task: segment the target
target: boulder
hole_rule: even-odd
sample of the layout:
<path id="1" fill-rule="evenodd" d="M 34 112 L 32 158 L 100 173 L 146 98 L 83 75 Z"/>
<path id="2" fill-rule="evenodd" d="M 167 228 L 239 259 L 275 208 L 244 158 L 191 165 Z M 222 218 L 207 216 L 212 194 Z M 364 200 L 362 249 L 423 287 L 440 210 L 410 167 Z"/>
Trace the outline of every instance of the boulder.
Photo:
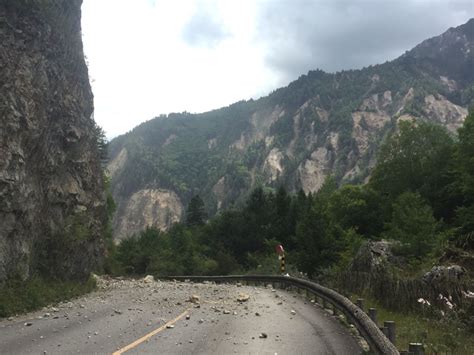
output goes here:
<path id="1" fill-rule="evenodd" d="M 248 294 L 244 293 L 240 293 L 238 297 L 237 296 L 237 301 L 243 303 L 241 302 L 245 302 L 249 300 L 250 296 Z"/>
<path id="2" fill-rule="evenodd" d="M 187 302 L 194 303 L 196 304 L 200 302 L 200 297 L 197 295 L 194 295 L 190 296 L 188 300 L 187 301 Z"/>
<path id="3" fill-rule="evenodd" d="M 349 266 L 349 270 L 353 272 L 367 272 L 372 273 L 385 271 L 387 263 L 399 263 L 399 260 L 392 254 L 392 248 L 395 242 L 382 240 L 380 241 L 370 241 L 362 245 Z"/>
<path id="4" fill-rule="evenodd" d="M 153 276 L 152 275 L 148 275 L 142 280 L 146 283 L 153 283 L 155 281 Z"/>
<path id="5" fill-rule="evenodd" d="M 458 265 L 453 265 L 451 266 L 435 266 L 428 272 L 423 275 L 422 280 L 427 283 L 432 285 L 436 285 L 448 283 L 458 282 L 462 280 L 466 274 L 466 270 L 462 267 Z"/>

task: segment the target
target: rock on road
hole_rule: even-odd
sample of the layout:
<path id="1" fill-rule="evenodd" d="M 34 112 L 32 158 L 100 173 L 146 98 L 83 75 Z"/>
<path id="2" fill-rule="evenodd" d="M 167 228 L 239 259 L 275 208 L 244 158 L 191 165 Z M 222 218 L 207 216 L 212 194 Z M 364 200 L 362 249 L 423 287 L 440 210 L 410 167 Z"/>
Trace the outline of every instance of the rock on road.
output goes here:
<path id="1" fill-rule="evenodd" d="M 269 287 L 255 287 L 225 284 L 173 282 L 100 278 L 98 290 L 84 297 L 36 312 L 0 321 L 0 354 L 132 354 L 136 353 L 189 354 L 357 354 L 362 352 L 356 338 L 333 316 L 316 304 L 296 294 Z"/>

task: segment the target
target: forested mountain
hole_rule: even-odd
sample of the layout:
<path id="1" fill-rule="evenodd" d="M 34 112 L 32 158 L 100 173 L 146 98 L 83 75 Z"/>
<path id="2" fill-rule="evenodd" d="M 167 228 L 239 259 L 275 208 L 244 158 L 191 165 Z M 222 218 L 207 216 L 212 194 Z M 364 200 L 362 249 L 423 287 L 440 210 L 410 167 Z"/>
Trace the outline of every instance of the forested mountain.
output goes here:
<path id="1" fill-rule="evenodd" d="M 178 113 L 158 117 L 136 127 L 130 132 L 111 141 L 109 170 L 112 178 L 112 191 L 118 207 L 114 222 L 116 237 L 121 238 L 139 231 L 149 225 L 164 228 L 181 219 L 186 206 L 194 195 L 199 194 L 203 198 L 208 216 L 244 200 L 253 187 L 261 185 L 271 188 L 283 186 L 289 191 L 316 192 L 331 174 L 338 183 L 365 182 L 375 164 L 378 148 L 386 135 L 397 129 L 398 122 L 415 119 L 437 123 L 444 126 L 455 135 L 467 114 L 467 107 L 474 103 L 474 18 L 464 25 L 450 29 L 441 35 L 427 40 L 393 61 L 359 70 L 349 70 L 332 74 L 316 70 L 258 100 L 242 101 L 220 109 L 200 114 Z"/>

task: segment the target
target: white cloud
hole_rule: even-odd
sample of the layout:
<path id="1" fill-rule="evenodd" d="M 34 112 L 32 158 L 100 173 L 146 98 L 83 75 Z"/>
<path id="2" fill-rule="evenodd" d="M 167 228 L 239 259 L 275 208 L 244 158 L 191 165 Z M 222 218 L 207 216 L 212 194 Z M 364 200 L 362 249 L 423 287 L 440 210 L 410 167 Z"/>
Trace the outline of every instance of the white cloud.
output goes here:
<path id="1" fill-rule="evenodd" d="M 275 75 L 264 67 L 263 54 L 252 40 L 253 36 L 255 8 L 251 1 L 240 6 L 237 1 L 214 3 L 214 8 L 229 35 L 223 37 L 213 46 L 196 46 L 183 40 L 182 32 L 196 11 L 195 3 L 191 1 L 158 0 L 153 3 L 148 0 L 85 0 L 82 9 L 83 40 L 89 65 L 95 99 L 95 118 L 110 137 L 126 132 L 141 122 L 163 113 L 176 112 L 202 112 L 224 106 L 240 100 L 260 96 L 275 87 Z"/>

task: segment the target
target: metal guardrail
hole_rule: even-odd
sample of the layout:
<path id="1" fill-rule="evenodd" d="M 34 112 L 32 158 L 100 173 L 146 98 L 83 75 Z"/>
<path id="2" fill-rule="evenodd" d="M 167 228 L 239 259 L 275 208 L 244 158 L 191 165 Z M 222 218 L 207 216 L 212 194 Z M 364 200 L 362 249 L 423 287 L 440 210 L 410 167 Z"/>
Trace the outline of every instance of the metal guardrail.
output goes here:
<path id="1" fill-rule="evenodd" d="M 181 276 L 159 277 L 159 279 L 184 281 L 184 280 L 195 281 L 230 282 L 248 282 L 275 283 L 280 283 L 289 286 L 294 286 L 300 289 L 304 289 L 329 303 L 345 315 L 349 322 L 353 324 L 368 343 L 372 351 L 377 354 L 387 354 L 394 355 L 399 353 L 395 347 L 366 313 L 348 299 L 335 291 L 310 281 L 293 277 L 279 276 L 251 275 L 233 275 L 231 276 Z"/>

